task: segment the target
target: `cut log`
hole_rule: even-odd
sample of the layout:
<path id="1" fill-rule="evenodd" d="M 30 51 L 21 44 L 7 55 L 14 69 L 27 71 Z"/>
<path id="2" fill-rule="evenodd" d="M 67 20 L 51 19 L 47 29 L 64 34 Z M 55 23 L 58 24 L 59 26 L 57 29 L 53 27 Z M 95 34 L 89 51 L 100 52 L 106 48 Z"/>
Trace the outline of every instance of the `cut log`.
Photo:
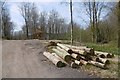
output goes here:
<path id="1" fill-rule="evenodd" d="M 104 58 L 107 57 L 103 54 L 97 54 L 96 56 L 102 58 Z"/>
<path id="2" fill-rule="evenodd" d="M 96 58 L 96 61 L 99 62 L 100 62 L 104 64 L 110 64 L 110 61 L 106 59 L 100 58 Z"/>
<path id="3" fill-rule="evenodd" d="M 68 65 L 70 65 L 62 59 L 62 58 L 55 53 L 52 53 L 52 55 L 56 57 L 64 63 Z"/>
<path id="4" fill-rule="evenodd" d="M 106 58 L 110 58 L 114 57 L 114 54 L 109 53 L 105 52 L 95 51 L 95 54 L 101 57 L 102 58 L 105 56 Z M 102 56 L 103 54 L 104 56 Z"/>
<path id="5" fill-rule="evenodd" d="M 77 60 L 80 60 L 81 59 L 80 55 L 73 53 L 70 55 Z"/>
<path id="6" fill-rule="evenodd" d="M 56 49 L 53 48 L 52 50 L 59 56 L 67 62 L 69 62 L 71 59 L 72 58 L 69 53 Z"/>
<path id="7" fill-rule="evenodd" d="M 73 53 L 79 54 L 82 55 L 86 55 L 88 53 L 84 50 L 82 50 L 72 49 Z"/>
<path id="8" fill-rule="evenodd" d="M 64 67 L 65 65 L 66 64 L 61 61 L 56 57 L 52 55 L 52 54 L 48 52 L 44 52 L 43 55 L 46 57 L 54 64 L 58 67 Z"/>
<path id="9" fill-rule="evenodd" d="M 76 50 L 84 50 L 88 53 L 93 56 L 95 55 L 94 49 L 92 48 L 88 48 L 85 46 L 73 46 L 65 44 L 62 44 L 69 48 L 73 50 L 71 51 Z"/>
<path id="10" fill-rule="evenodd" d="M 80 56 L 84 56 L 85 58 L 86 59 L 80 58 L 87 61 L 89 60 L 92 60 L 92 58 L 90 54 L 89 54 L 84 50 L 77 50 L 76 49 L 72 50 L 73 52 L 80 55 Z"/>
<path id="11" fill-rule="evenodd" d="M 72 53 L 73 53 L 71 49 L 62 44 L 58 43 L 57 44 L 57 45 L 66 51 L 71 54 Z"/>
<path id="12" fill-rule="evenodd" d="M 69 54 L 67 51 L 62 48 L 58 46 L 56 48 L 61 51 L 66 53 Z"/>
<path id="13" fill-rule="evenodd" d="M 95 53 L 93 48 L 85 48 L 84 50 L 88 53 L 93 56 L 95 56 Z"/>
<path id="14" fill-rule="evenodd" d="M 84 65 L 87 65 L 88 63 L 88 62 L 84 60 L 80 60 L 80 63 Z"/>
<path id="15" fill-rule="evenodd" d="M 101 63 L 93 61 L 88 61 L 88 63 L 101 68 L 106 69 L 106 67 L 107 69 L 106 64 Z"/>
<path id="16" fill-rule="evenodd" d="M 84 64 L 77 60 L 74 61 L 77 65 L 82 66 Z"/>
<path id="17" fill-rule="evenodd" d="M 78 68 L 80 66 L 74 62 L 71 61 L 70 66 L 73 68 Z"/>
<path id="18" fill-rule="evenodd" d="M 50 41 L 47 46 L 49 47 L 50 46 L 57 46 L 57 43 L 52 41 Z"/>

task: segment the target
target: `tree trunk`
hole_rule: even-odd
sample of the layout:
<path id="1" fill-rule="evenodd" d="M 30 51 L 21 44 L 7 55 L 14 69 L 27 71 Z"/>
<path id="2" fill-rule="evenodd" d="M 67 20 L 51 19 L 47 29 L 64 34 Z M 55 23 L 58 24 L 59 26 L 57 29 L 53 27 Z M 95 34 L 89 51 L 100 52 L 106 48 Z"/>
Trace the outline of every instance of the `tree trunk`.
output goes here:
<path id="1" fill-rule="evenodd" d="M 93 9 L 92 7 L 93 11 L 93 23 L 92 28 L 93 26 L 92 30 L 93 28 L 93 42 L 94 44 L 96 40 L 95 39 L 95 0 L 94 0 L 93 5 Z"/>
<path id="2" fill-rule="evenodd" d="M 25 18 L 26 28 L 26 34 L 28 40 L 29 38 L 29 34 L 28 27 L 28 23 L 26 19 Z"/>
<path id="3" fill-rule="evenodd" d="M 118 3 L 118 44 L 119 54 L 120 52 L 120 0 Z"/>
<path id="4" fill-rule="evenodd" d="M 71 46 L 73 43 L 73 21 L 72 8 L 72 0 L 70 0 L 70 7 L 71 19 Z"/>

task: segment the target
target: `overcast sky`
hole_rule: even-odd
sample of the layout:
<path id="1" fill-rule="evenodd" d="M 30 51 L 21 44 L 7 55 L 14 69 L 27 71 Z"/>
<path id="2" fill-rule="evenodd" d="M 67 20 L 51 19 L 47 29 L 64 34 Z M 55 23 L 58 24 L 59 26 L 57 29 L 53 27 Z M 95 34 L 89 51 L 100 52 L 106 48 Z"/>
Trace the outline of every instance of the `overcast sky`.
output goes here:
<path id="1" fill-rule="evenodd" d="M 55 9 L 59 13 L 61 17 L 66 18 L 64 19 L 68 22 L 70 22 L 70 12 L 68 1 L 70 0 L 66 0 L 66 1 L 68 3 L 64 4 L 66 3 L 61 4 L 61 2 L 65 1 L 65 0 L 34 0 L 34 1 L 38 9 L 38 13 L 39 12 L 45 11 L 49 13 L 51 10 Z M 18 7 L 20 4 L 20 2 L 24 2 L 27 1 L 32 2 L 33 0 L 23 0 L 25 1 L 21 0 L 9 0 L 6 4 L 8 7 L 10 12 L 11 20 L 12 21 L 14 22 L 16 26 L 15 31 L 17 31 L 21 30 L 21 26 L 24 24 L 24 20 L 19 11 L 19 7 Z M 86 16 L 86 12 L 84 6 L 79 3 L 81 2 L 79 2 L 80 0 L 73 0 L 73 14 L 74 22 L 76 22 L 82 26 L 80 27 L 85 27 L 87 26 L 86 21 L 88 24 L 89 20 L 89 19 L 87 15 Z"/>

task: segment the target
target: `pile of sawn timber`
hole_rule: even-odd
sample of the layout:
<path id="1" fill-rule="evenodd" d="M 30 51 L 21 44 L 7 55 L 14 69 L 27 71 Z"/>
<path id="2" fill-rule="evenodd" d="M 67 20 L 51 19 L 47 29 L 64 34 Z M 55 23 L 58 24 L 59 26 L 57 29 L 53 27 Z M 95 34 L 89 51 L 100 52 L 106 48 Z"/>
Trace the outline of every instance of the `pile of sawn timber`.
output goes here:
<path id="1" fill-rule="evenodd" d="M 83 65 L 87 65 L 89 64 L 99 67 L 103 69 L 107 69 L 108 67 L 106 66 L 110 64 L 110 61 L 105 58 L 110 58 L 114 57 L 114 55 L 110 53 L 102 52 L 98 51 L 94 51 L 94 49 L 92 48 L 88 48 L 85 46 L 73 46 L 65 44 L 56 43 L 56 48 L 54 48 L 52 49 L 53 53 L 48 52 L 44 52 L 43 55 L 46 57 L 54 64 L 58 67 L 65 67 L 67 65 L 71 66 L 73 68 L 77 68 Z"/>

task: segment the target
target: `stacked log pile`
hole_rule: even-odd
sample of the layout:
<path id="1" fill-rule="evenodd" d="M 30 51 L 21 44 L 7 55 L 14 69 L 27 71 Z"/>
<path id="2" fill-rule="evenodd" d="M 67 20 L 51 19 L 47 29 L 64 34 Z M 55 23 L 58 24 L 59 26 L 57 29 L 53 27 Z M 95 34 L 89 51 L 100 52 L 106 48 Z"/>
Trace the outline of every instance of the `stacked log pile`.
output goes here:
<path id="1" fill-rule="evenodd" d="M 114 56 L 113 54 L 104 52 L 96 51 L 95 52 L 93 48 L 89 48 L 85 46 L 73 46 L 65 44 L 55 43 L 54 43 L 56 47 L 57 48 L 54 48 L 52 49 L 53 53 L 48 52 L 44 52 L 43 55 L 47 57 L 50 61 L 58 67 L 64 67 L 66 65 L 71 66 L 73 68 L 77 68 L 83 65 L 87 65 L 89 64 L 99 67 L 103 69 L 105 69 L 108 67 L 106 66 L 110 64 L 110 61 L 105 58 L 113 58 Z"/>

